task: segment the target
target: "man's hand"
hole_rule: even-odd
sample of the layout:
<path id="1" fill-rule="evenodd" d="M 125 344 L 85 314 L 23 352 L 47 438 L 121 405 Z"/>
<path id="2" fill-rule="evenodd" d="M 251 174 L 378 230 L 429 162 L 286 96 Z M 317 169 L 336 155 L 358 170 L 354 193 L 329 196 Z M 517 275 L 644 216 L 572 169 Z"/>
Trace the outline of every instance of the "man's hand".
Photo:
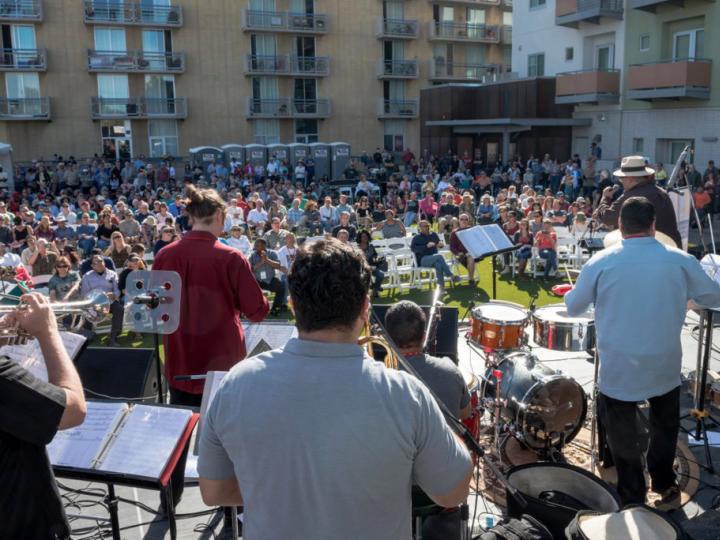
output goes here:
<path id="1" fill-rule="evenodd" d="M 12 316 L 17 324 L 32 336 L 39 339 L 58 332 L 57 321 L 54 313 L 51 308 L 49 301 L 46 297 L 38 293 L 32 293 L 21 296 L 20 300 L 21 302 L 19 309 L 15 311 Z"/>
<path id="2" fill-rule="evenodd" d="M 428 248 L 434 248 L 436 244 L 433 242 L 428 242 L 427 245 Z"/>

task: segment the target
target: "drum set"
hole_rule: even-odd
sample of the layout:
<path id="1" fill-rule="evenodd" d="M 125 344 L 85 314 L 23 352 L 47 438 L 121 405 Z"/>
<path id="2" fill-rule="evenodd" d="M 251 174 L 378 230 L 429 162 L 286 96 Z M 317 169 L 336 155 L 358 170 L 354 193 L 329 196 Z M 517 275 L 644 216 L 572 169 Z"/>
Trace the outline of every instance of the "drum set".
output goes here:
<path id="1" fill-rule="evenodd" d="M 485 418 L 490 418 L 485 433 L 491 432 L 498 455 L 502 455 L 503 448 L 510 438 L 517 439 L 523 448 L 535 451 L 542 460 L 562 461 L 562 448 L 573 440 L 583 427 L 588 409 L 588 399 L 581 385 L 572 378 L 539 362 L 528 342 L 526 329 L 530 326 L 532 330 L 532 340 L 538 348 L 566 352 L 591 352 L 595 344 L 594 313 L 589 311 L 577 317 L 571 317 L 567 312 L 564 304 L 555 304 L 529 310 L 520 305 L 502 301 L 491 301 L 470 309 L 471 323 L 466 337 L 470 349 L 483 358 L 485 366 L 482 374 L 467 373 L 463 371 L 471 398 L 473 415 L 464 422 L 475 438 L 480 438 Z"/>

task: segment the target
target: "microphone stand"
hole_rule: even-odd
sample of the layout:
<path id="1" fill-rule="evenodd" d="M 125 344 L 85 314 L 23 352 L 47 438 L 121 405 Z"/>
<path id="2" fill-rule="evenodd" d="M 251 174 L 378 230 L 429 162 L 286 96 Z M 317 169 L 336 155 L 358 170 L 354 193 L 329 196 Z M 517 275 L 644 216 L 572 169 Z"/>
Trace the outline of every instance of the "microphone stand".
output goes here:
<path id="1" fill-rule="evenodd" d="M 450 427 L 465 443 L 470 450 L 482 460 L 493 475 L 506 489 L 508 493 L 518 504 L 522 508 L 527 508 L 527 502 L 518 489 L 513 486 L 495 463 L 490 460 L 483 449 L 460 419 L 454 416 L 445 405 L 426 384 L 426 387 L 437 403 Z M 404 370 L 424 382 L 424 380 L 399 351 L 399 348 L 387 332 L 377 314 L 371 310 L 371 314 L 375 327 L 397 358 Z"/>

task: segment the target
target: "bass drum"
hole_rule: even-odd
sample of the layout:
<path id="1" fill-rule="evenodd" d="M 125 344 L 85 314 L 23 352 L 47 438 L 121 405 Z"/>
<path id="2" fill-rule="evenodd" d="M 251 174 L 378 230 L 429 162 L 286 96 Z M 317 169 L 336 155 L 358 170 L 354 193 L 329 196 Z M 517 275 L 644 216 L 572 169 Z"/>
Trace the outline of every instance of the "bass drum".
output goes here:
<path id="1" fill-rule="evenodd" d="M 496 380 L 492 371 L 497 370 L 502 373 L 501 396 L 504 402 L 500 415 L 504 421 L 514 425 L 514 435 L 532 449 L 541 450 L 550 447 L 559 447 L 571 441 L 581 429 L 587 413 L 587 399 L 582 387 L 573 379 L 538 363 L 534 356 L 521 352 L 517 352 L 506 356 L 497 367 L 488 369 L 485 376 L 484 398 L 494 398 L 496 394 Z"/>

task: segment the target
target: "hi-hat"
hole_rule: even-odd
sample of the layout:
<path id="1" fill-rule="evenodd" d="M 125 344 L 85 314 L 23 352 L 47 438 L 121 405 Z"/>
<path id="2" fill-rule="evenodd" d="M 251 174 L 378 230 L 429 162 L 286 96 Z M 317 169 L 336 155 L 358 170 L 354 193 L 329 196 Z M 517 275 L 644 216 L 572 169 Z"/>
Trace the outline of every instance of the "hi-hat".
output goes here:
<path id="1" fill-rule="evenodd" d="M 605 236 L 603 240 L 604 247 L 608 248 L 616 244 L 622 240 L 622 235 L 620 230 L 616 229 Z M 677 246 L 676 242 L 672 238 L 665 234 L 661 232 L 656 230 L 655 235 L 655 239 L 661 243 L 667 246 L 676 248 Z"/>

